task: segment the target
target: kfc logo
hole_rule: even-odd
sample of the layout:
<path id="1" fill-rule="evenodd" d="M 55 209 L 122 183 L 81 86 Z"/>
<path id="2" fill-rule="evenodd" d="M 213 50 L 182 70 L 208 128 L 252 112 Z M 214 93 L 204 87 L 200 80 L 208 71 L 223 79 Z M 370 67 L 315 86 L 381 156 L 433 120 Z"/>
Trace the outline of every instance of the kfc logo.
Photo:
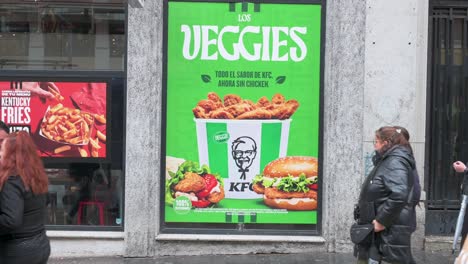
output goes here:
<path id="1" fill-rule="evenodd" d="M 257 146 L 255 141 L 251 137 L 243 136 L 236 139 L 232 142 L 232 155 L 238 168 L 241 173 L 240 179 L 246 180 L 246 172 L 249 172 L 249 169 L 253 162 L 256 156 L 257 152 Z"/>

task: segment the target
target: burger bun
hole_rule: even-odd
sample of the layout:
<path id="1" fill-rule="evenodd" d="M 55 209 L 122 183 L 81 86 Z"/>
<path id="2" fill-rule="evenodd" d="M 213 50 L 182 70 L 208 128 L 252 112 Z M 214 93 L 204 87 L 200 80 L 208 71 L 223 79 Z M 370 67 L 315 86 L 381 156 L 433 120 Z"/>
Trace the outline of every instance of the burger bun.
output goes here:
<path id="1" fill-rule="evenodd" d="M 301 211 L 316 210 L 317 208 L 317 200 L 314 199 L 300 200 L 296 202 L 292 203 L 292 199 L 271 199 L 264 197 L 264 203 L 268 206 L 274 208 L 284 209 L 296 211 Z"/>
<path id="2" fill-rule="evenodd" d="M 280 177 L 286 177 L 290 175 L 294 177 L 300 176 L 300 175 L 305 173 L 306 177 L 317 176 L 318 172 L 318 163 L 317 158 L 313 157 L 303 156 L 287 156 L 275 160 L 267 164 L 264 169 L 263 174 L 265 176 L 273 178 Z"/>

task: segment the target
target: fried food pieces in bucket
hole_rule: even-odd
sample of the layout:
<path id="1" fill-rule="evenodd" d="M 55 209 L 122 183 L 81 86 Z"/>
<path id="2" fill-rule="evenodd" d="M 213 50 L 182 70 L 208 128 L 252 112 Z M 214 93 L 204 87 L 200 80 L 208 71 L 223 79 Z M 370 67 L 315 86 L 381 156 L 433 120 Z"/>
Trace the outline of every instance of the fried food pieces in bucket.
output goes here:
<path id="1" fill-rule="evenodd" d="M 298 101 L 293 99 L 287 101 L 282 94 L 275 94 L 271 101 L 263 95 L 256 104 L 249 100 L 243 99 L 240 96 L 233 94 L 224 95 L 223 102 L 217 93 L 213 92 L 209 92 L 207 98 L 207 99 L 200 100 L 193 110 L 194 115 L 196 118 L 207 119 L 278 119 L 282 120 L 290 118 L 292 116 L 299 106 Z"/>

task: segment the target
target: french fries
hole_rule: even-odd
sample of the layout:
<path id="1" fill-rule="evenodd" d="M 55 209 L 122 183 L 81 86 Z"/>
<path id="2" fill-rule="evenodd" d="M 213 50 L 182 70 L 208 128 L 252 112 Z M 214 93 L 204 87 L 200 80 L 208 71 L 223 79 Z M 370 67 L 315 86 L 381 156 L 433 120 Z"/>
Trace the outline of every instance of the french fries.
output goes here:
<path id="1" fill-rule="evenodd" d="M 101 147 L 99 146 L 99 142 L 98 138 L 94 139 L 90 138 L 91 154 L 92 157 L 98 157 L 99 155 L 98 151 Z"/>
<path id="2" fill-rule="evenodd" d="M 53 95 L 56 100 L 60 102 L 64 100 L 64 97 L 60 94 L 60 90 L 58 88 L 55 84 L 55 83 L 50 82 L 48 83 L 47 84 L 47 88 L 48 92 L 49 92 Z"/>
<path id="3" fill-rule="evenodd" d="M 45 137 L 59 143 L 69 144 L 54 149 L 53 152 L 57 154 L 73 149 L 74 150 L 78 150 L 80 157 L 99 157 L 99 152 L 102 147 L 101 147 L 99 142 L 106 143 L 107 138 L 105 133 L 98 130 L 99 126 L 97 125 L 96 120 L 101 124 L 106 124 L 106 120 L 105 115 L 100 115 L 82 111 L 82 110 L 65 107 L 60 103 L 57 104 L 50 107 L 43 118 L 40 128 L 41 134 Z"/>
<path id="4" fill-rule="evenodd" d="M 92 157 L 99 157 L 99 154 L 97 150 L 95 149 L 94 148 L 91 152 Z"/>
<path id="5" fill-rule="evenodd" d="M 106 135 L 101 132 L 98 130 L 96 133 L 96 134 L 100 141 L 105 142 L 106 142 Z"/>
<path id="6" fill-rule="evenodd" d="M 59 142 L 77 145 L 87 145 L 90 141 L 91 128 L 94 123 L 93 114 L 83 112 L 79 110 L 65 107 L 60 103 L 52 107 L 51 107 L 44 117 L 40 128 L 43 135 L 52 140 Z"/>
<path id="7" fill-rule="evenodd" d="M 102 124 L 106 124 L 106 118 L 102 115 L 95 114 L 94 117 L 96 120 Z"/>
<path id="8" fill-rule="evenodd" d="M 55 149 L 54 152 L 56 154 L 58 154 L 62 152 L 67 151 L 71 149 L 71 146 L 67 145 L 63 146 L 62 146 Z"/>
<path id="9" fill-rule="evenodd" d="M 88 152 L 83 148 L 78 148 L 79 152 L 82 158 L 83 157 L 88 157 Z"/>
<path id="10" fill-rule="evenodd" d="M 100 149 L 101 147 L 99 146 L 99 142 L 97 138 L 95 139 L 89 138 L 89 141 L 92 148 L 96 149 Z"/>

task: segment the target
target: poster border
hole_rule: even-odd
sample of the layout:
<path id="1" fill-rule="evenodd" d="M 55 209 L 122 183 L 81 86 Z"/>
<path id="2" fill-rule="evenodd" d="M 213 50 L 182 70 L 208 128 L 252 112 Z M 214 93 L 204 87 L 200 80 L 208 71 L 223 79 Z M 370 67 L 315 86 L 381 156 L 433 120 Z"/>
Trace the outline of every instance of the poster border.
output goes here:
<path id="1" fill-rule="evenodd" d="M 263 235 L 313 235 L 317 236 L 322 235 L 322 229 L 323 201 L 322 197 L 323 189 L 323 123 L 324 111 L 323 107 L 324 99 L 324 72 L 326 21 L 326 0 L 269 0 L 265 1 L 255 0 L 247 1 L 251 3 L 274 4 L 302 4 L 321 5 L 320 62 L 319 103 L 319 120 L 318 157 L 319 165 L 318 178 L 319 190 L 318 195 L 317 224 L 250 224 L 242 223 L 238 224 L 220 223 L 174 223 L 165 221 L 165 187 L 166 153 L 167 105 L 167 77 L 168 71 L 167 67 L 168 59 L 168 30 L 169 2 L 218 3 L 241 3 L 246 1 L 201 0 L 163 0 L 163 39 L 162 66 L 163 70 L 162 74 L 161 109 L 161 137 L 160 166 L 160 176 L 159 180 L 160 184 L 159 218 L 160 224 L 159 229 L 159 233 L 166 234 L 175 234 L 179 233 L 194 234 L 228 234 L 258 235 L 259 233 Z"/>

